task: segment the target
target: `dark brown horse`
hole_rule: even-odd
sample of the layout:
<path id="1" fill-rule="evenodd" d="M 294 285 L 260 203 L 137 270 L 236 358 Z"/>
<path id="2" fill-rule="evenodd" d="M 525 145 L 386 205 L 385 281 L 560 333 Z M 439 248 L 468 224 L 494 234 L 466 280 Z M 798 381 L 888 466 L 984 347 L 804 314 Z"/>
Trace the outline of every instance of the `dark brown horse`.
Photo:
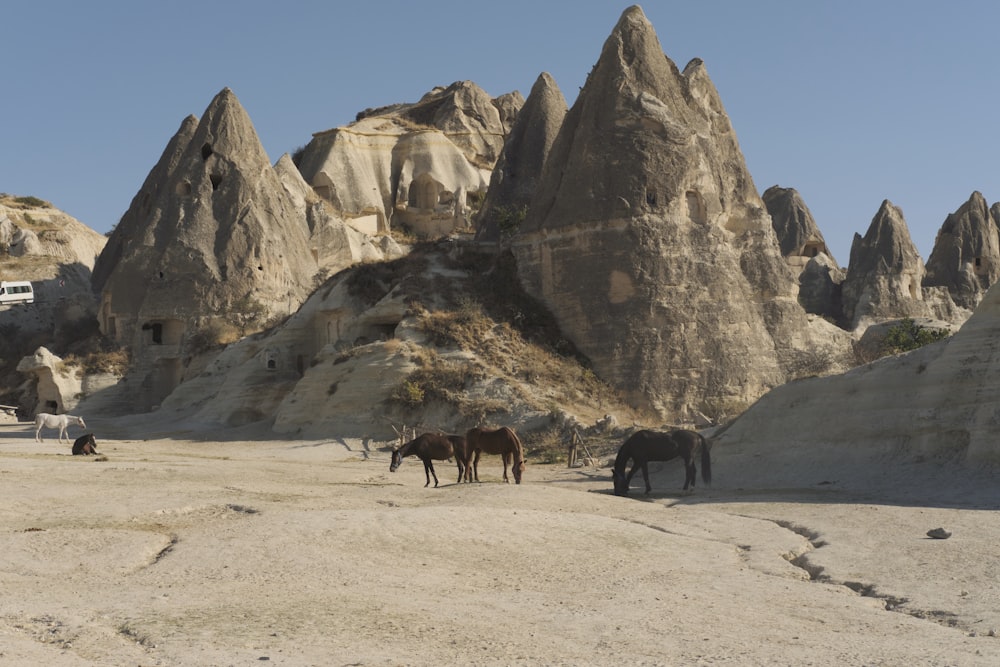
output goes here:
<path id="1" fill-rule="evenodd" d="M 457 463 L 458 471 L 458 484 L 462 481 L 468 465 L 469 453 L 466 443 L 465 438 L 459 435 L 449 435 L 438 433 L 425 433 L 393 450 L 390 472 L 395 472 L 406 456 L 416 455 L 423 461 L 427 480 L 425 487 L 429 486 L 431 475 L 438 487 L 438 479 L 434 470 L 432 460 L 446 460 L 454 457 Z"/>
<path id="2" fill-rule="evenodd" d="M 629 437 L 622 445 L 617 455 L 612 475 L 615 495 L 627 496 L 630 482 L 637 469 L 641 468 L 645 482 L 647 495 L 651 492 L 648 470 L 648 461 L 667 461 L 679 457 L 683 458 L 685 469 L 685 479 L 684 490 L 694 489 L 696 474 L 695 460 L 700 450 L 702 469 L 702 479 L 707 484 L 711 482 L 710 442 L 698 433 L 690 430 L 676 430 L 668 432 L 659 432 L 647 430 L 640 430 Z M 633 465 L 626 475 L 625 469 L 629 459 L 633 459 Z"/>
<path id="3" fill-rule="evenodd" d="M 72 447 L 72 455 L 96 455 L 100 454 L 96 450 L 96 439 L 92 433 L 88 433 L 76 439 Z"/>
<path id="4" fill-rule="evenodd" d="M 474 478 L 478 483 L 478 463 L 481 453 L 492 454 L 499 454 L 502 458 L 504 465 L 503 479 L 505 483 L 509 483 L 507 471 L 510 465 L 516 484 L 520 484 L 523 471 L 525 466 L 523 448 L 522 444 L 516 433 L 508 427 L 504 427 L 494 430 L 488 430 L 477 427 L 469 430 L 466 435 L 469 451 L 473 455 L 472 464 Z"/>

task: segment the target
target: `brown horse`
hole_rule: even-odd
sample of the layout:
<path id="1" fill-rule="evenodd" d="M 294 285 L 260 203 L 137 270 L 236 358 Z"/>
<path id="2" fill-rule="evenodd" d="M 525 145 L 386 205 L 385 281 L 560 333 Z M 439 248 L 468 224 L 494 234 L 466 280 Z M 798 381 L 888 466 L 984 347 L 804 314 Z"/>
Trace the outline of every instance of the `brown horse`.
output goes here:
<path id="1" fill-rule="evenodd" d="M 76 439 L 72 447 L 72 455 L 96 455 L 100 454 L 96 450 L 96 439 L 92 433 L 88 433 Z"/>
<path id="2" fill-rule="evenodd" d="M 425 433 L 393 450 L 390 472 L 395 472 L 406 456 L 416 455 L 423 461 L 427 480 L 425 487 L 429 486 L 431 475 L 438 487 L 438 479 L 434 470 L 432 460 L 446 460 L 454 457 L 457 463 L 459 484 L 462 480 L 467 468 L 469 455 L 464 437 L 457 435 L 449 435 L 438 433 Z"/>
<path id="3" fill-rule="evenodd" d="M 617 455 L 612 473 L 615 495 L 627 496 L 631 479 L 637 469 L 641 467 L 646 487 L 646 495 L 651 492 L 648 470 L 648 461 L 666 461 L 679 457 L 683 459 L 686 472 L 684 490 L 693 489 L 696 477 L 695 459 L 700 450 L 703 481 L 707 484 L 711 482 L 710 442 L 697 432 L 686 430 L 676 430 L 668 432 L 659 432 L 647 430 L 640 430 L 629 437 L 622 445 Z M 626 476 L 625 468 L 629 459 L 633 459 L 633 464 Z"/>
<path id="4" fill-rule="evenodd" d="M 478 483 L 478 463 L 481 453 L 492 454 L 499 454 L 502 458 L 504 465 L 503 479 L 505 483 L 509 483 L 507 470 L 510 465 L 517 485 L 520 484 L 525 464 L 522 444 L 516 433 L 508 427 L 504 427 L 494 430 L 488 430 L 477 427 L 466 432 L 466 438 L 470 454 L 475 454 L 472 462 L 473 474 Z"/>

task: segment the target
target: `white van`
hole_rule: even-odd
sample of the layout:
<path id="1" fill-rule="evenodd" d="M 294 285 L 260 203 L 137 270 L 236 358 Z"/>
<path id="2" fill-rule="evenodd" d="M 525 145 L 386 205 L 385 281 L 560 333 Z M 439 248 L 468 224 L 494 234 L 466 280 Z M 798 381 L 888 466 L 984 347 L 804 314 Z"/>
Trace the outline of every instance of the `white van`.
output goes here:
<path id="1" fill-rule="evenodd" d="M 21 303 L 30 304 L 34 302 L 34 295 L 32 285 L 29 281 L 0 281 L 0 304 L 6 304 Z"/>

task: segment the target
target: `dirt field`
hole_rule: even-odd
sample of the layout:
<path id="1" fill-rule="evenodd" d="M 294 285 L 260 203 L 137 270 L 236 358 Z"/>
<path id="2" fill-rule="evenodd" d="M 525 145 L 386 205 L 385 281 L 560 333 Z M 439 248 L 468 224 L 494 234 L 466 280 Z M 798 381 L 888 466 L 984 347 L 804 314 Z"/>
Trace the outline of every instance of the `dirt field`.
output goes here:
<path id="1" fill-rule="evenodd" d="M 638 476 L 630 499 L 613 496 L 608 468 L 530 465 L 521 486 L 501 484 L 499 457 L 483 458 L 480 484 L 455 484 L 455 465 L 439 462 L 440 488 L 424 488 L 423 467 L 415 457 L 391 474 L 389 452 L 357 442 L 97 438 L 102 460 L 75 456 L 51 434 L 39 445 L 29 424 L 0 425 L 0 665 L 943 665 L 1000 665 L 1000 585 L 996 554 L 1000 528 L 996 491 L 988 478 L 914 501 L 892 486 L 859 495 L 822 482 L 796 489 L 737 484 L 724 452 L 715 452 L 714 487 L 688 495 L 677 493 L 684 477 L 678 462 L 653 466 L 654 494 L 644 498 Z M 929 539 L 926 531 L 941 526 L 954 533 L 948 540 Z"/>

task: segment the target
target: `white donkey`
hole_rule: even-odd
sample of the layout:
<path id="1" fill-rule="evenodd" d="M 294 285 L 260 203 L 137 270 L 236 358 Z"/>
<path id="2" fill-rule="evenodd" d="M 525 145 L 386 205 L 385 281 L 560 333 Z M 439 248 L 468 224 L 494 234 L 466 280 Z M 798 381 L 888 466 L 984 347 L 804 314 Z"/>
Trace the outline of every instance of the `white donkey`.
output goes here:
<path id="1" fill-rule="evenodd" d="M 84 420 L 80 417 L 66 414 L 56 415 L 45 413 L 37 413 L 35 420 L 36 431 L 35 438 L 36 442 L 42 442 L 40 435 L 42 428 L 59 429 L 59 442 L 62 442 L 64 437 L 68 443 L 67 427 L 71 424 L 76 424 L 83 428 L 87 428 Z"/>

